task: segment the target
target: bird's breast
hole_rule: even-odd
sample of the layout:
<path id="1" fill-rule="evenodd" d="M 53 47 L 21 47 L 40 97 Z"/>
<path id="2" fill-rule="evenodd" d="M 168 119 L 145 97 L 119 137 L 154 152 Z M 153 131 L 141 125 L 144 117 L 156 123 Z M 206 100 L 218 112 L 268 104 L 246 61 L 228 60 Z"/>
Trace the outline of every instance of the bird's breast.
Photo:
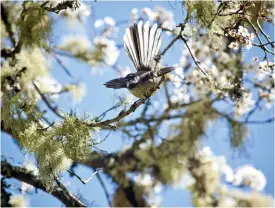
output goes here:
<path id="1" fill-rule="evenodd" d="M 154 87 L 155 85 L 154 83 L 146 82 L 148 83 L 144 83 L 128 91 L 132 92 L 130 93 L 139 98 L 142 98 L 146 92 Z"/>

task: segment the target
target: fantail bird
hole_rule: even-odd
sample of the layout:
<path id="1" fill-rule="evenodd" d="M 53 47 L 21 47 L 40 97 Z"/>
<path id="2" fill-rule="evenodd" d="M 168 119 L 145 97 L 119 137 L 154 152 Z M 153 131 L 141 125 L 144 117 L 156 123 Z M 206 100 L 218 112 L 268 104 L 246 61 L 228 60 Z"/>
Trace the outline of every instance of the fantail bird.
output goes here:
<path id="1" fill-rule="evenodd" d="M 141 20 L 138 24 L 135 23 L 125 30 L 126 32 L 123 37 L 124 42 L 124 46 L 128 55 L 132 61 L 137 71 L 136 73 L 130 73 L 126 76 L 121 78 L 114 79 L 109 81 L 104 84 L 107 88 L 119 89 L 120 88 L 127 88 L 135 97 L 142 98 L 146 92 L 155 87 L 159 85 L 165 79 L 164 75 L 174 70 L 174 67 L 160 67 L 154 59 L 158 54 L 160 49 L 161 43 L 161 27 L 160 29 L 156 23 L 151 28 L 148 21 L 144 25 Z"/>

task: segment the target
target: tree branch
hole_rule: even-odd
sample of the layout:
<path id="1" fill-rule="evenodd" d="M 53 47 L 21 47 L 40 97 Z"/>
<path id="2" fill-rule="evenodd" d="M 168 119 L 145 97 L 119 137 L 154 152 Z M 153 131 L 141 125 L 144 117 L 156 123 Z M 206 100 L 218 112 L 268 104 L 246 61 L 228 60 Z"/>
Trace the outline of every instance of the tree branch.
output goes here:
<path id="1" fill-rule="evenodd" d="M 12 166 L 11 164 L 5 161 L 1 161 L 1 174 L 6 177 L 9 177 L 14 178 L 21 181 L 29 184 L 37 188 L 42 190 L 47 193 L 52 195 L 58 199 L 67 206 L 70 207 L 86 207 L 86 205 L 79 200 L 69 192 L 63 184 L 57 179 L 56 178 L 57 185 L 51 187 L 51 192 L 49 192 L 47 188 L 38 178 L 25 168 L 21 167 Z"/>
<path id="2" fill-rule="evenodd" d="M 50 2 L 48 1 L 47 1 L 42 4 L 41 3 L 41 7 L 49 12 L 53 12 L 57 14 L 61 11 L 64 10 L 68 9 L 68 8 L 73 10 L 77 9 L 80 5 L 80 3 L 76 0 L 66 0 L 68 1 L 63 1 L 59 3 L 54 7 L 50 6 L 51 7 L 47 6 L 46 5 Z"/>
<path id="3" fill-rule="evenodd" d="M 100 122 L 95 122 L 88 124 L 91 127 L 110 127 L 114 129 L 115 127 L 110 124 L 112 124 L 119 121 L 132 113 L 141 105 L 148 99 L 149 99 L 154 92 L 158 89 L 161 83 L 161 81 L 157 86 L 151 89 L 146 93 L 145 93 L 144 97 L 138 100 L 131 105 L 129 109 L 125 111 L 123 110 L 115 117 L 111 119 Z"/>

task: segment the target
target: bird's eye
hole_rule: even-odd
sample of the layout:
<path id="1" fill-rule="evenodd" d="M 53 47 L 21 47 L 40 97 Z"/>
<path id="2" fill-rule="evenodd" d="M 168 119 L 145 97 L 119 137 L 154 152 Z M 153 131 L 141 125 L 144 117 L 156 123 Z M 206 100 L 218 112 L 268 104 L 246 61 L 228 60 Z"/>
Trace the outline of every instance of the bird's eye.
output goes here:
<path id="1" fill-rule="evenodd" d="M 130 80 L 128 79 L 133 79 L 134 78 L 134 74 L 131 73 L 127 75 L 126 78 L 126 79 Z"/>

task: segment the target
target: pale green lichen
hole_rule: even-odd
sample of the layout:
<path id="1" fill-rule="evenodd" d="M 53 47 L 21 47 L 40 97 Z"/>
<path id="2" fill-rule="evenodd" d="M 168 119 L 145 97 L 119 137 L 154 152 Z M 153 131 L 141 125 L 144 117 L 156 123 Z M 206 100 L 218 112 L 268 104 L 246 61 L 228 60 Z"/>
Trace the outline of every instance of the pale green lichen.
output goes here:
<path id="1" fill-rule="evenodd" d="M 53 21 L 48 15 L 47 11 L 41 7 L 40 3 L 26 2 L 24 2 L 24 9 L 22 12 L 21 17 L 18 22 L 18 25 L 20 29 L 20 39 L 26 47 L 40 47 L 48 49 L 49 47 L 48 41 L 50 40 L 52 33 L 52 29 Z"/>
<path id="2" fill-rule="evenodd" d="M 66 116 L 63 122 L 52 127 L 47 129 L 39 129 L 38 124 L 34 122 L 30 123 L 26 129 L 19 136 L 19 142 L 22 148 L 24 148 L 26 152 L 33 153 L 37 161 L 38 166 L 39 170 L 39 177 L 47 183 L 54 179 L 56 177 L 63 171 L 67 169 L 73 161 L 78 161 L 86 159 L 90 156 L 94 142 L 92 136 L 92 132 L 89 126 L 84 123 L 84 121 L 74 116 Z"/>
<path id="3" fill-rule="evenodd" d="M 62 142 L 63 148 L 64 146 L 64 151 L 67 156 L 73 160 L 77 160 L 87 159 L 92 151 L 92 149 L 94 142 L 92 136 L 92 132 L 90 127 L 85 124 L 82 120 L 74 116 L 67 116 L 62 124 L 57 126 L 55 129 L 55 139 L 58 141 Z"/>
<path id="4" fill-rule="evenodd" d="M 19 54 L 16 56 L 17 62 L 16 68 L 28 67 L 27 68 L 27 73 L 24 73 L 21 79 L 21 82 L 23 82 L 26 84 L 34 79 L 35 77 L 40 76 L 44 76 L 48 75 L 49 69 L 49 65 L 47 60 L 41 49 L 37 48 L 33 48 L 35 49 L 23 51 Z"/>
<path id="5" fill-rule="evenodd" d="M 234 148 L 237 148 L 244 144 L 244 140 L 246 137 L 248 133 L 248 130 L 246 126 L 242 123 L 237 121 L 231 120 L 229 122 L 229 134 L 231 146 Z"/>

